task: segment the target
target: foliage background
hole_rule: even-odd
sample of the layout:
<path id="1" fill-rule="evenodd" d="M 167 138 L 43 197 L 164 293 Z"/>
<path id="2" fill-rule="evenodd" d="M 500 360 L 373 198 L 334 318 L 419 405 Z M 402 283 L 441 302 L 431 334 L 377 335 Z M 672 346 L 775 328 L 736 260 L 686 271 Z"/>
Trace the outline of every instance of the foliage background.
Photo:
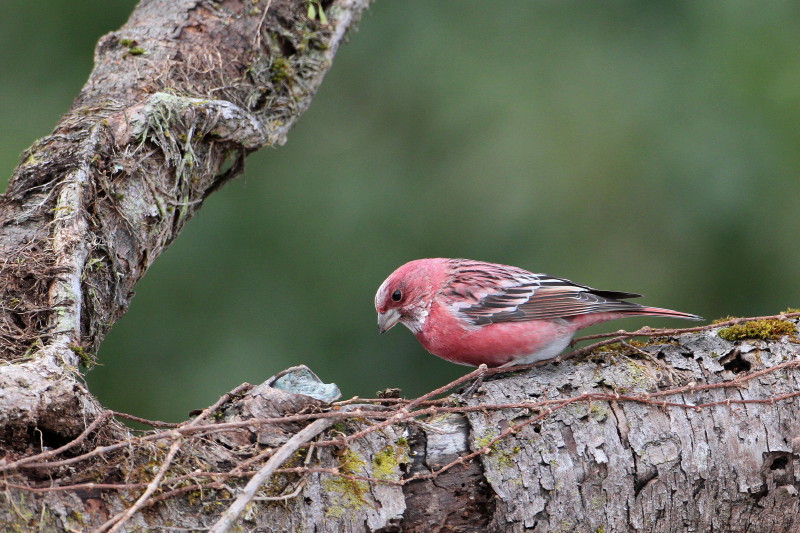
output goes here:
<path id="1" fill-rule="evenodd" d="M 397 385 L 409 396 L 426 392 L 467 370 L 426 355 L 409 332 L 400 328 L 378 337 L 372 300 L 375 289 L 393 269 L 409 259 L 430 256 L 459 256 L 513 264 L 602 288 L 645 293 L 645 302 L 708 316 L 769 314 L 800 304 L 798 226 L 800 178 L 800 4 L 791 1 L 753 2 L 556 1 L 487 3 L 475 0 L 377 0 L 340 54 L 313 104 L 283 147 L 250 156 L 246 175 L 214 195 L 140 284 L 128 314 L 115 326 L 100 351 L 100 366 L 87 373 L 91 388 L 107 406 L 146 417 L 179 420 L 243 381 L 257 383 L 287 366 L 304 363 L 350 395 L 371 396 L 379 389 Z M 0 176 L 7 180 L 23 149 L 50 130 L 87 78 L 97 37 L 122 25 L 134 4 L 133 0 L 6 2 L 0 24 Z M 645 323 L 631 319 L 599 329 L 633 328 Z M 651 320 L 653 326 L 681 325 L 676 321 Z"/>

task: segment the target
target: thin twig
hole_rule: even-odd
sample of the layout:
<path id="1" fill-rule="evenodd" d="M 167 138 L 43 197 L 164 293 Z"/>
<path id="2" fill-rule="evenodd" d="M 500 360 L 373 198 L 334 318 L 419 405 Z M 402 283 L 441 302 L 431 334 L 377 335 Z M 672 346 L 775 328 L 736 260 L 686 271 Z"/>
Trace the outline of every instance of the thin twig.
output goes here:
<path id="1" fill-rule="evenodd" d="M 272 475 L 277 468 L 302 446 L 333 424 L 331 419 L 318 419 L 301 430 L 280 447 L 261 469 L 253 476 L 236 499 L 211 528 L 208 533 L 225 533 L 232 526 L 244 509 L 253 499 L 263 483 Z"/>
<path id="2" fill-rule="evenodd" d="M 465 382 L 477 377 L 482 376 L 488 371 L 486 365 L 482 364 L 475 370 L 455 380 L 416 399 L 401 407 L 396 414 L 377 424 L 370 426 L 363 430 L 336 440 L 322 441 L 313 444 L 317 446 L 332 445 L 345 446 L 351 441 L 355 439 L 360 438 L 369 433 L 416 415 L 410 411 L 420 404 L 438 395 L 448 391 Z"/>
<path id="3" fill-rule="evenodd" d="M 681 334 L 704 331 L 726 327 L 750 321 L 783 319 L 800 317 L 800 312 L 793 312 L 774 315 L 751 317 L 734 318 L 724 321 L 716 322 L 702 326 L 674 329 L 654 329 L 646 326 L 635 331 L 631 332 L 623 330 L 618 331 L 584 336 L 573 340 L 572 344 L 587 340 L 617 336 L 629 337 L 644 336 L 652 337 L 657 336 L 673 336 Z"/>
<path id="4" fill-rule="evenodd" d="M 172 423 L 147 419 L 133 415 L 116 411 L 113 412 L 114 417 L 136 422 L 155 428 L 172 428 L 176 427 L 180 425 L 179 423 Z"/>
<path id="5" fill-rule="evenodd" d="M 146 488 L 144 492 L 131 507 L 109 519 L 96 530 L 97 533 L 104 533 L 108 528 L 108 533 L 115 533 L 121 530 L 122 526 L 137 512 L 147 505 L 147 501 L 159 487 L 163 478 L 171 465 L 183 441 L 183 436 L 174 429 L 168 432 L 168 437 L 173 439 L 168 452 L 156 475 Z M 250 387 L 248 383 L 243 383 L 231 391 L 223 395 L 212 405 L 203 410 L 198 416 L 182 425 L 182 427 L 195 427 L 218 408 L 242 391 Z"/>
<path id="6" fill-rule="evenodd" d="M 265 6 L 263 10 L 262 16 L 257 27 L 256 36 L 253 40 L 253 48 L 257 48 L 260 47 L 261 40 L 262 28 L 270 6 L 272 0 L 267 0 Z"/>
<path id="7" fill-rule="evenodd" d="M 294 498 L 298 496 L 304 487 L 306 483 L 307 478 L 303 477 L 298 483 L 295 489 L 291 493 L 279 496 L 272 496 L 256 497 L 252 499 L 255 501 L 286 501 Z"/>
<path id="8" fill-rule="evenodd" d="M 59 455 L 59 454 L 83 443 L 90 434 L 94 432 L 99 425 L 105 421 L 112 415 L 112 411 L 102 411 L 95 419 L 92 423 L 88 425 L 80 435 L 68 443 L 56 449 L 47 451 L 31 456 L 25 457 L 13 462 L 0 466 L 0 471 L 5 471 L 18 468 L 34 461 L 42 460 Z"/>
<path id="9" fill-rule="evenodd" d="M 182 441 L 182 437 L 178 434 L 172 444 L 166 457 L 152 481 L 148 485 L 144 492 L 130 508 L 108 520 L 97 529 L 97 533 L 103 533 L 109 527 L 108 533 L 114 533 L 119 532 L 126 522 L 137 512 L 144 507 L 147 501 L 150 497 L 159 487 L 163 478 L 171 465 L 175 456 L 180 449 Z"/>

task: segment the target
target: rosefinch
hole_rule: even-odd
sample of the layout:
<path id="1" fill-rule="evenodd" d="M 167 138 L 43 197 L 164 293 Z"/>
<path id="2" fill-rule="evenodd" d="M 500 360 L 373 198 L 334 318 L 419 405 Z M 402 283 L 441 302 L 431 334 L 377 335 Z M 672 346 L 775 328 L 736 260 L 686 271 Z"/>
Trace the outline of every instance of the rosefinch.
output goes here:
<path id="1" fill-rule="evenodd" d="M 633 293 L 596 290 L 564 279 L 529 272 L 516 267 L 462 259 L 435 258 L 411 261 L 398 268 L 379 287 L 374 300 L 381 334 L 400 322 L 410 329 L 425 349 L 436 356 L 455 363 L 474 366 L 485 364 L 490 367 L 509 366 L 554 358 L 567 346 L 577 330 L 605 321 L 630 316 L 661 316 L 697 320 L 703 320 L 695 315 L 660 308 L 648 307 L 621 300 L 641 296 Z"/>

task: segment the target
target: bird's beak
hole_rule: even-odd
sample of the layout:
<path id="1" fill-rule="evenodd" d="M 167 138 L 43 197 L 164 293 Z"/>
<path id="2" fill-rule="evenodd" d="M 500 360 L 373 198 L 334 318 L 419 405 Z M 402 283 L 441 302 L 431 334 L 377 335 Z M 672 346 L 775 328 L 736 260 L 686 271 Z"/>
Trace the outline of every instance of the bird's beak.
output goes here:
<path id="1" fill-rule="evenodd" d="M 379 333 L 383 333 L 389 330 L 399 322 L 401 317 L 400 312 L 396 309 L 390 309 L 383 313 L 378 313 L 378 325 Z"/>

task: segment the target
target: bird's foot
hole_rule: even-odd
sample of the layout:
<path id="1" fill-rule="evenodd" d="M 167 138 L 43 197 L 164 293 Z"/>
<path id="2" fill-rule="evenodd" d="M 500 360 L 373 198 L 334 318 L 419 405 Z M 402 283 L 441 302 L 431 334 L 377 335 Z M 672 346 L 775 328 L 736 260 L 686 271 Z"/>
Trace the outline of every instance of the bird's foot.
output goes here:
<path id="1" fill-rule="evenodd" d="M 456 398 L 460 403 L 465 403 L 467 399 L 475 394 L 484 382 L 484 374 L 488 368 L 485 364 L 481 364 L 477 369 L 478 375 L 470 384 L 458 390 L 457 389 Z"/>

